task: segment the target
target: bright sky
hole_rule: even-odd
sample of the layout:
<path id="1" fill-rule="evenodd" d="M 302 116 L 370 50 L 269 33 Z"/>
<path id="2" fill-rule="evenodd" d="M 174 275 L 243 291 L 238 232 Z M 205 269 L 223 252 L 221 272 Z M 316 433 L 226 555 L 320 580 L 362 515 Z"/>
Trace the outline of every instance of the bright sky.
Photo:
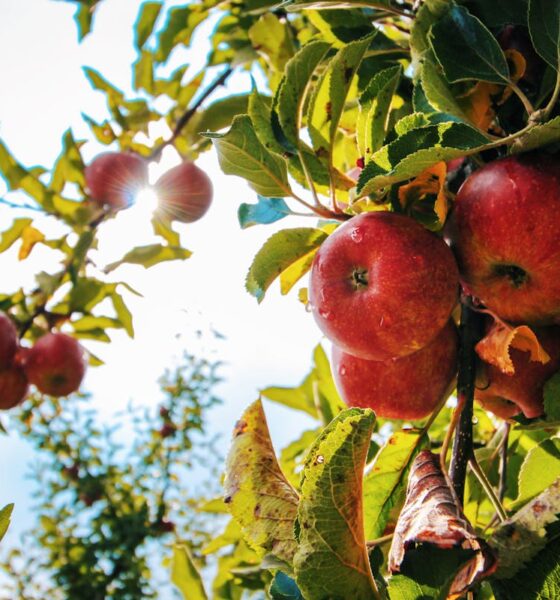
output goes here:
<path id="1" fill-rule="evenodd" d="M 159 265 L 147 271 L 137 266 L 121 267 L 112 274 L 115 280 L 125 280 L 144 295 L 143 299 L 127 298 L 135 318 L 136 338 L 131 340 L 121 333 L 111 333 L 113 344 L 84 344 L 104 360 L 107 365 L 89 370 L 83 387 L 94 394 L 94 405 L 106 419 L 132 401 L 153 407 L 158 401 L 157 379 L 184 349 L 192 351 L 200 347 L 194 332 L 212 327 L 227 337 L 217 345 L 219 358 L 227 363 L 222 372 L 227 381 L 218 390 L 227 403 L 212 414 L 211 429 L 225 433 L 226 443 L 234 423 L 245 406 L 257 397 L 257 390 L 268 385 L 296 385 L 310 369 L 312 348 L 320 339 L 319 331 L 294 294 L 282 298 L 276 285 L 260 306 L 244 289 L 244 278 L 254 253 L 278 226 L 260 226 L 241 232 L 235 215 L 240 202 L 254 202 L 257 196 L 238 178 L 222 176 L 214 155 L 206 155 L 197 163 L 209 172 L 215 185 L 214 203 L 205 218 L 197 224 L 176 226 L 194 257 L 186 261 Z M 141 0 L 103 0 L 97 13 L 93 33 L 79 46 L 73 17 L 74 5 L 50 0 L 0 0 L 0 136 L 22 164 L 50 166 L 60 152 L 62 133 L 70 126 L 77 138 L 93 139 L 81 117 L 82 111 L 99 121 L 106 116 L 104 96 L 92 90 L 82 71 L 82 66 L 92 66 L 123 91 L 131 90 L 131 65 L 135 58 L 131 31 Z M 16 533 L 30 525 L 30 482 L 23 478 L 33 455 L 24 443 L 12 437 L 0 437 L 0 506 L 15 501 L 14 521 L 5 545 L 17 544 Z M 105 225 L 98 258 L 101 265 L 118 259 L 128 248 L 153 242 L 148 209 L 139 204 Z M 38 249 L 29 260 L 18 264 L 13 251 L 0 256 L 1 292 L 32 285 L 35 272 L 57 268 L 56 258 L 48 250 Z M 297 432 L 312 425 L 311 420 L 290 413 L 278 406 L 266 404 L 273 436 L 278 447 L 295 438 Z M 15 211 L 0 207 L 0 231 L 9 227 Z M 179 162 L 177 156 L 169 152 L 159 167 L 164 169 Z M 281 226 L 313 225 L 313 221 L 292 219 L 281 222 Z M 89 159 L 102 149 L 93 142 L 83 150 Z M 234 85 L 248 89 L 247 75 L 235 79 Z M 201 55 L 188 57 L 191 64 L 204 60 Z M 0 178 L 0 196 L 6 191 Z M 167 5 L 184 4 L 174 0 Z"/>

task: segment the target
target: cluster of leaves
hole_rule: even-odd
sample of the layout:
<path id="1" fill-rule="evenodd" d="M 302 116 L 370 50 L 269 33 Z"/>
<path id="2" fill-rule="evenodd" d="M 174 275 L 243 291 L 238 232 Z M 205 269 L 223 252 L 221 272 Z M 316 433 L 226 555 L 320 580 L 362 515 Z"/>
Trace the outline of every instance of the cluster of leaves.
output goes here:
<path id="1" fill-rule="evenodd" d="M 158 590 L 170 588 L 169 577 L 161 568 L 161 562 L 173 544 L 177 545 L 175 563 L 186 550 L 184 542 L 196 550 L 208 542 L 214 525 L 205 521 L 196 510 L 204 496 L 191 481 L 197 467 L 201 486 L 207 495 L 217 488 L 216 475 L 219 454 L 206 433 L 205 422 L 209 409 L 219 403 L 214 390 L 219 380 L 218 363 L 185 354 L 181 365 L 161 378 L 162 400 L 155 410 L 130 408 L 112 427 L 101 427 L 89 398 L 76 395 L 64 400 L 33 396 L 10 422 L 38 451 L 31 475 L 36 484 L 34 509 L 39 515 L 37 526 L 24 535 L 24 547 L 10 550 L 2 566 L 9 579 L 10 598 L 115 598 L 130 599 L 158 597 Z M 173 580 L 179 587 L 186 576 L 181 568 L 173 566 Z"/>

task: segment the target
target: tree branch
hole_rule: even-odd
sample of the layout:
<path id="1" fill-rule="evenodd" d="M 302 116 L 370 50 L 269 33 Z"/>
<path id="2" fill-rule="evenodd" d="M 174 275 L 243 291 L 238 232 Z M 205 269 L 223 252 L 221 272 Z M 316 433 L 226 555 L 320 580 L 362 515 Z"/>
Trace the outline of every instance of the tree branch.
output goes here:
<path id="1" fill-rule="evenodd" d="M 174 142 L 202 104 L 217 88 L 224 84 L 233 72 L 233 68 L 228 66 L 225 71 L 214 80 L 193 105 L 193 106 L 186 110 L 176 123 L 170 138 L 155 148 L 152 152 L 149 157 L 150 160 L 158 160 L 163 149 Z"/>
<path id="2" fill-rule="evenodd" d="M 477 359 L 475 349 L 476 344 L 482 336 L 483 326 L 483 316 L 472 309 L 469 298 L 463 298 L 461 305 L 461 320 L 459 330 L 460 340 L 457 391 L 459 406 L 462 406 L 459 421 L 456 427 L 450 470 L 450 477 L 458 499 L 462 501 L 464 494 L 465 478 L 469 461 L 474 457 L 472 420 L 473 416 L 473 402 L 474 396 Z"/>

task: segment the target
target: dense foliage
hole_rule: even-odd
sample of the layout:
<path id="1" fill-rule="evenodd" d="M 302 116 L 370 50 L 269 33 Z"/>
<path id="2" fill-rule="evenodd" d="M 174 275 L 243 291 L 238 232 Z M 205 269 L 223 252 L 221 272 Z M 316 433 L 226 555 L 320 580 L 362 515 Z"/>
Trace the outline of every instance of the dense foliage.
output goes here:
<path id="1" fill-rule="evenodd" d="M 542 165 L 555 165 L 560 139 L 560 2 L 544 0 L 288 1 L 244 0 L 217 2 L 210 0 L 168 8 L 161 2 L 143 2 L 135 27 L 134 97 L 129 98 L 92 68 L 84 69 L 92 86 L 106 94 L 109 118 L 85 117 L 97 142 L 156 161 L 168 145 L 189 162 L 205 151 L 216 151 L 223 173 L 244 178 L 258 198 L 239 204 L 240 227 L 275 224 L 275 232 L 257 253 L 244 282 L 248 292 L 261 302 L 277 279 L 283 295 L 299 284 L 298 299 L 313 313 L 315 309 L 303 279 L 323 250 L 358 214 L 388 211 L 420 224 L 434 236 L 462 243 L 452 226 L 461 216 L 454 210 L 470 176 L 509 154 L 514 169 L 523 164 L 545 207 L 550 184 L 531 179 Z M 430 415 L 416 421 L 387 418 L 376 408 L 346 408 L 339 395 L 324 348 L 314 349 L 312 370 L 299 387 L 269 387 L 260 396 L 316 418 L 317 425 L 275 456 L 260 399 L 249 406 L 235 427 L 224 480 L 225 502 L 210 503 L 208 510 L 232 515 L 223 532 L 194 557 L 182 553 L 182 588 L 185 598 L 239 598 L 252 596 L 314 600 L 330 598 L 552 598 L 560 595 L 559 540 L 559 376 L 551 371 L 528 403 L 498 404 L 480 395 L 473 409 L 474 391 L 492 385 L 486 374 L 497 368 L 493 381 L 523 371 L 517 351 L 528 364 L 556 365 L 555 350 L 539 327 L 558 320 L 560 300 L 554 290 L 547 315 L 540 319 L 544 300 L 526 318 L 478 298 L 468 258 L 461 257 L 459 267 L 463 288 L 452 318 L 461 325 L 456 403 L 439 402 Z M 25 168 L 0 143 L 0 170 L 18 201 L 31 202 L 66 227 L 66 234 L 48 240 L 29 219 L 18 218 L 0 237 L 0 252 L 21 240 L 20 258 L 24 260 L 38 243 L 60 252 L 62 267 L 57 273 L 38 273 L 36 289 L 3 293 L 0 306 L 16 322 L 24 346 L 61 325 L 74 336 L 109 341 L 105 330 L 114 326 L 133 334 L 132 316 L 125 303 L 129 285 L 108 278 L 123 262 L 151 266 L 165 260 L 189 258 L 168 214 L 157 214 L 152 223 L 162 243 L 132 248 L 121 260 L 100 269 L 88 259 L 99 231 L 115 210 L 95 203 L 85 180 L 80 141 L 67 131 L 60 157 L 50 170 Z M 195 42 L 200 27 L 213 23 L 206 64 L 198 74 L 181 65 L 170 73 L 172 59 Z M 252 90 L 211 100 L 222 84 L 248 69 L 254 77 Z M 215 555 L 216 574 L 207 592 L 193 564 L 203 555 Z M 76 2 L 81 36 L 90 32 L 97 2 Z M 507 263 L 494 272 L 520 289 L 529 273 Z M 303 212 L 316 220 L 308 227 L 280 228 L 280 221 Z M 164 120 L 172 133 L 165 139 L 149 139 L 149 124 Z M 420 311 L 424 303 L 413 295 L 402 303 L 402 312 Z M 536 234 L 520 243 L 527 254 L 544 236 Z M 136 479 L 129 493 L 142 505 L 145 493 Z M 549 217 L 556 228 L 557 212 L 547 207 L 535 229 Z M 363 272 L 351 273 L 356 288 L 368 284 Z M 102 515 L 117 528 L 127 515 Z M 503 226 L 502 239 L 515 238 L 515 226 Z M 364 323 L 365 312 L 352 321 L 354 330 Z M 455 432 L 451 465 L 446 457 Z M 556 245 L 543 251 L 558 259 Z M 109 456 L 97 466 L 108 469 Z"/>

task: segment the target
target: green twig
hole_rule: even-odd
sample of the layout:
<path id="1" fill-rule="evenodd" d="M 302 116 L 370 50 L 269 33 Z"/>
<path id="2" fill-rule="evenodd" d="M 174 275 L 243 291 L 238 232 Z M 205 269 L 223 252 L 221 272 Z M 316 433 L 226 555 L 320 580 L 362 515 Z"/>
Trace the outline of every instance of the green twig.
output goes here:
<path id="1" fill-rule="evenodd" d="M 479 481 L 495 509 L 501 522 L 506 521 L 508 517 L 506 512 L 486 475 L 480 466 L 473 454 L 469 461 L 469 466 Z"/>

